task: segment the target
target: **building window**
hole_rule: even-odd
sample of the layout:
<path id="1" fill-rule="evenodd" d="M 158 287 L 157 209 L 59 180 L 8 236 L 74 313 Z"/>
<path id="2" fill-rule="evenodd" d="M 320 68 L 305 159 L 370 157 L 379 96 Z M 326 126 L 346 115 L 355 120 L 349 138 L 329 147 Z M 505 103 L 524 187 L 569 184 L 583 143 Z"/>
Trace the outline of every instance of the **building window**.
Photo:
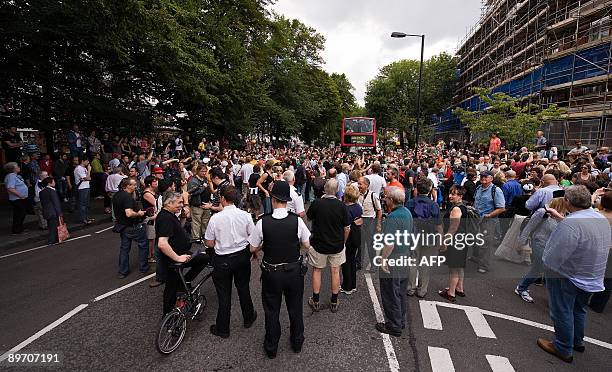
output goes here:
<path id="1" fill-rule="evenodd" d="M 599 40 L 608 36 L 609 36 L 610 22 L 610 16 L 606 16 L 590 23 L 589 36 L 589 41 L 594 41 Z"/>

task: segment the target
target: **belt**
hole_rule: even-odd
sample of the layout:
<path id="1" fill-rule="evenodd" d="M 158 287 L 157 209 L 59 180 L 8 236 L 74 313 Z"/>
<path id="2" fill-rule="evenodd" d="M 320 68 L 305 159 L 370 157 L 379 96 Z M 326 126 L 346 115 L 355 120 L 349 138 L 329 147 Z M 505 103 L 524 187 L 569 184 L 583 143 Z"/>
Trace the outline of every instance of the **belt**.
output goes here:
<path id="1" fill-rule="evenodd" d="M 298 261 L 287 263 L 271 264 L 262 260 L 261 265 L 260 264 L 261 269 L 267 272 L 285 271 L 289 271 L 295 269 L 302 268 L 303 258 L 301 255 Z"/>
<path id="2" fill-rule="evenodd" d="M 215 256 L 225 258 L 230 258 L 238 256 L 242 254 L 246 251 L 248 252 L 248 246 L 243 249 L 239 251 L 233 253 L 227 254 L 224 255 L 215 253 Z"/>

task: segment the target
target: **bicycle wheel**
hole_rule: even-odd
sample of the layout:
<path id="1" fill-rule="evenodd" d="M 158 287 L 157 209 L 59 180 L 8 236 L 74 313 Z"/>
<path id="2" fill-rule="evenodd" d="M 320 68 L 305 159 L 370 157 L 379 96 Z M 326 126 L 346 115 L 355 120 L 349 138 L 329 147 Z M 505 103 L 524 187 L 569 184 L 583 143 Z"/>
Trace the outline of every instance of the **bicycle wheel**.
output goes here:
<path id="1" fill-rule="evenodd" d="M 203 311 L 207 304 L 207 300 L 205 296 L 201 293 L 198 297 L 197 303 L 195 304 L 195 308 L 193 312 L 192 320 L 201 320 L 201 316 Z"/>
<path id="2" fill-rule="evenodd" d="M 162 319 L 157 338 L 156 346 L 159 352 L 163 354 L 169 354 L 173 352 L 178 348 L 184 337 L 186 332 L 186 319 L 182 312 L 176 309 L 169 313 Z"/>

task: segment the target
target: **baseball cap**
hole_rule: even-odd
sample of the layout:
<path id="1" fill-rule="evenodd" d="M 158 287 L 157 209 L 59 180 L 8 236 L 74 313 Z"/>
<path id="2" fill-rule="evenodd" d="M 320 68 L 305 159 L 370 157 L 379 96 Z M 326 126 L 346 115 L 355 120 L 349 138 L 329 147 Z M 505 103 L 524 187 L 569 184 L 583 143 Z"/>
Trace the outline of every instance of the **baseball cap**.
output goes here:
<path id="1" fill-rule="evenodd" d="M 484 171 L 480 173 L 480 177 L 487 176 L 487 177 L 491 176 L 489 177 L 494 177 L 493 173 L 490 171 Z"/>
<path id="2" fill-rule="evenodd" d="M 160 167 L 154 167 L 152 171 L 152 174 L 159 174 L 163 173 L 163 169 Z"/>

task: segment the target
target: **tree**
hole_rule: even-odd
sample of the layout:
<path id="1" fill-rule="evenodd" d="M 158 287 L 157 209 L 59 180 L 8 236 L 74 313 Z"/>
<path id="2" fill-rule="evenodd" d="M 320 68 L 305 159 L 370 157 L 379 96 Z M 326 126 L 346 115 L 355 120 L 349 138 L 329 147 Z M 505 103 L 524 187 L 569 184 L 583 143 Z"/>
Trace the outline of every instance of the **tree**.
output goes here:
<path id="1" fill-rule="evenodd" d="M 484 108 L 479 111 L 469 111 L 458 107 L 453 112 L 469 129 L 472 134 L 481 142 L 487 141 L 489 134 L 495 133 L 508 143 L 519 143 L 523 144 L 532 142 L 534 134 L 544 121 L 557 119 L 565 112 L 553 104 L 540 111 L 538 105 L 530 104 L 521 104 L 521 100 L 500 92 L 493 93 L 488 89 L 475 87 L 474 91 L 484 103 Z"/>
<path id="2" fill-rule="evenodd" d="M 367 91 L 365 99 L 365 107 L 369 115 L 377 119 L 378 127 L 398 132 L 408 131 L 410 141 L 413 142 L 417 113 L 417 96 L 420 62 L 415 60 L 401 60 L 382 67 L 376 77 L 368 83 Z M 456 78 L 456 63 L 448 53 L 442 53 L 424 61 L 421 97 L 421 128 L 431 123 L 431 117 L 451 104 Z"/>

